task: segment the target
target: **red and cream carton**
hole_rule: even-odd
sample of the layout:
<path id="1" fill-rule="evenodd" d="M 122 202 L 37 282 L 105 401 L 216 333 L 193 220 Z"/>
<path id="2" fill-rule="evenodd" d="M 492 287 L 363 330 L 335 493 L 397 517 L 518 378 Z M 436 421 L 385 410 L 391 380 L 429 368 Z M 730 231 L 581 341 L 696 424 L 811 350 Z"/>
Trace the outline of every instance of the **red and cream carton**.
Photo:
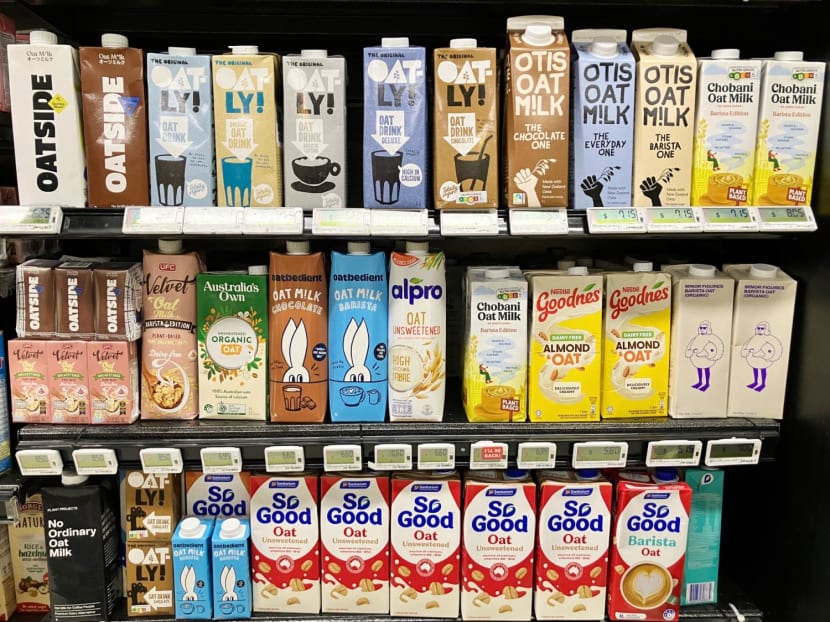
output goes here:
<path id="1" fill-rule="evenodd" d="M 536 486 L 525 471 L 509 470 L 505 472 L 471 475 L 465 482 L 465 505 L 463 527 L 461 611 L 463 620 L 530 620 L 532 611 L 533 566 L 536 526 Z"/>
<path id="2" fill-rule="evenodd" d="M 51 423 L 52 419 L 51 403 L 49 395 L 48 353 L 50 342 L 33 340 L 15 339 L 9 342 L 8 351 L 8 365 L 12 410 L 12 421 L 16 423 Z"/>
<path id="3" fill-rule="evenodd" d="M 390 482 L 388 475 L 368 473 L 350 474 L 326 474 L 321 477 L 320 517 L 322 581 L 322 612 L 327 613 L 370 613 L 387 614 L 389 610 L 389 566 Z"/>
<path id="4" fill-rule="evenodd" d="M 616 486 L 616 520 L 613 534 L 608 599 L 608 619 L 613 620 L 632 620 L 668 622 L 678 619 L 687 539 L 692 490 L 685 482 L 680 481 L 674 469 L 658 469 L 654 474 L 644 471 L 620 472 Z"/>
<path id="5" fill-rule="evenodd" d="M 87 360 L 87 342 L 75 340 L 68 341 L 48 341 L 48 368 L 52 422 L 58 424 L 87 424 L 91 423 Z"/>
<path id="6" fill-rule="evenodd" d="M 392 476 L 391 568 L 390 611 L 392 616 L 458 618 L 460 599 L 461 481 L 456 471 L 446 472 L 412 472 Z"/>
<path id="7" fill-rule="evenodd" d="M 539 511 L 536 559 L 534 612 L 537 620 L 604 620 L 605 611 L 609 545 L 611 526 L 612 485 L 595 470 L 576 471 L 548 471 L 540 473 Z"/>
<path id="8" fill-rule="evenodd" d="M 299 613 L 318 614 L 321 606 L 319 532 L 319 476 L 313 472 L 279 476 L 252 475 L 250 480 L 251 494 L 251 551 L 253 586 L 253 611 L 258 612 Z"/>

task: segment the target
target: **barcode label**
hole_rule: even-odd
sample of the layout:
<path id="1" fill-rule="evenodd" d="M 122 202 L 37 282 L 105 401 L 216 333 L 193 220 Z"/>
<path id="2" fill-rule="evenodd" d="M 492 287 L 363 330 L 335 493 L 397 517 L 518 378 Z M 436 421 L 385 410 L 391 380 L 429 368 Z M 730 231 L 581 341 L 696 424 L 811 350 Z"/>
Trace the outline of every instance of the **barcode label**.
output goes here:
<path id="1" fill-rule="evenodd" d="M 686 603 L 688 604 L 707 603 L 714 602 L 714 595 L 715 583 L 713 582 L 695 583 L 686 584 Z"/>
<path id="2" fill-rule="evenodd" d="M 413 410 L 411 402 L 393 402 L 392 407 L 391 414 L 395 415 L 410 416 L 413 414 Z"/>

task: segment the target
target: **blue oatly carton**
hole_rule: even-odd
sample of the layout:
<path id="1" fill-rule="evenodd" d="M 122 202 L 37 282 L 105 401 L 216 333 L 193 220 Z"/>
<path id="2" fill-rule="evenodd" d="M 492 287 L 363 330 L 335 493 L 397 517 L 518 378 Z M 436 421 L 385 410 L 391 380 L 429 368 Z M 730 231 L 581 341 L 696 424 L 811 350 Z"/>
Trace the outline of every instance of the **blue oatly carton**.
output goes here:
<path id="1" fill-rule="evenodd" d="M 211 56 L 197 54 L 194 48 L 169 47 L 167 53 L 147 53 L 148 112 L 149 118 L 150 192 L 152 206 L 212 206 L 216 204 L 216 197 L 211 80 Z"/>
<path id="2" fill-rule="evenodd" d="M 380 47 L 364 47 L 363 205 L 369 208 L 426 208 L 429 192 L 427 177 L 428 163 L 428 99 L 426 83 L 426 55 L 423 47 L 409 45 L 408 37 L 383 39 Z"/>

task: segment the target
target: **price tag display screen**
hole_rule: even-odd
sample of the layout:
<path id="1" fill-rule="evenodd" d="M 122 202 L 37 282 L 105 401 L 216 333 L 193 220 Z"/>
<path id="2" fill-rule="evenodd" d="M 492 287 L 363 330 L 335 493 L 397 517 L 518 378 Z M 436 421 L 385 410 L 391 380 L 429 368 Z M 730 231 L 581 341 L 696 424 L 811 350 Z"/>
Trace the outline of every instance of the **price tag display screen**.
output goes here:
<path id="1" fill-rule="evenodd" d="M 595 221 L 600 224 L 619 224 L 634 223 L 639 222 L 637 210 L 629 208 L 614 209 L 608 208 L 595 210 Z"/>
<path id="2" fill-rule="evenodd" d="M 399 465 L 403 465 L 407 463 L 407 451 L 403 448 L 375 448 L 375 462 L 382 464 Z"/>
<path id="3" fill-rule="evenodd" d="M 651 458 L 658 460 L 686 460 L 693 459 L 695 455 L 695 446 L 688 444 L 680 445 L 654 445 L 651 450 Z"/>
<path id="4" fill-rule="evenodd" d="M 49 469 L 52 465 L 52 460 L 49 455 L 41 454 L 21 454 L 18 458 L 18 463 L 22 468 L 35 470 L 40 469 Z"/>
<path id="5" fill-rule="evenodd" d="M 449 449 L 444 447 L 419 447 L 419 461 L 422 463 L 444 463 L 449 461 Z"/>
<path id="6" fill-rule="evenodd" d="M 354 450 L 350 449 L 326 449 L 325 459 L 328 464 L 337 466 L 338 465 L 346 466 L 347 465 L 353 465 L 355 462 L 355 457 Z"/>
<path id="7" fill-rule="evenodd" d="M 657 208 L 652 211 L 652 218 L 661 223 L 673 223 L 694 222 L 695 220 L 694 210 L 690 208 Z"/>
<path id="8" fill-rule="evenodd" d="M 808 218 L 805 210 L 800 207 L 777 208 L 773 207 L 763 207 L 758 209 L 766 222 L 777 222 L 781 223 L 806 221 Z"/>
<path id="9" fill-rule="evenodd" d="M 616 461 L 620 459 L 622 454 L 622 447 L 617 445 L 600 445 L 596 446 L 584 445 L 578 447 L 576 451 L 576 459 L 582 462 L 597 462 Z"/>
<path id="10" fill-rule="evenodd" d="M 750 220 L 750 214 L 748 208 L 710 208 L 708 212 L 709 221 L 721 223 L 735 223 L 744 222 Z"/>
<path id="11" fill-rule="evenodd" d="M 211 452 L 202 452 L 202 460 L 203 466 L 215 468 L 230 467 L 235 466 L 234 455 L 232 452 L 218 452 L 211 451 Z"/>
<path id="12" fill-rule="evenodd" d="M 150 452 L 142 454 L 142 457 L 144 465 L 151 468 L 172 468 L 174 464 L 171 454 L 164 452 Z"/>
<path id="13" fill-rule="evenodd" d="M 709 457 L 713 459 L 746 458 L 751 458 L 754 454 L 756 444 L 750 443 L 731 444 L 733 443 L 723 444 L 712 444 L 709 448 Z"/>
<path id="14" fill-rule="evenodd" d="M 280 466 L 294 466 L 297 462 L 297 456 L 295 451 L 291 450 L 270 450 L 267 455 L 267 461 L 269 465 Z"/>

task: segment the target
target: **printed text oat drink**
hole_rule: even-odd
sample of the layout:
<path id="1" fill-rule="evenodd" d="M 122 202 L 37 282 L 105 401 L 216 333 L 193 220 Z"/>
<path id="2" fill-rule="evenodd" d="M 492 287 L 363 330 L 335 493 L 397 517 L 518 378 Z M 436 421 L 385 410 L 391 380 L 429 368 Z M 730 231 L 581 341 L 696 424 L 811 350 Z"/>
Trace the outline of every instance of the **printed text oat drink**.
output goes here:
<path id="1" fill-rule="evenodd" d="M 81 47 L 80 53 L 84 132 L 86 147 L 89 202 L 90 207 L 107 207 L 149 204 L 149 183 L 147 149 L 147 120 L 145 95 L 143 54 L 141 50 L 128 47 L 127 37 L 116 34 L 103 34 L 100 47 Z"/>
<path id="2" fill-rule="evenodd" d="M 141 337 L 141 318 L 143 275 L 142 263 L 130 262 L 108 262 L 95 265 L 93 270 L 96 307 L 95 340 L 124 340 L 132 342 Z"/>
<path id="3" fill-rule="evenodd" d="M 319 475 L 312 473 L 280 476 L 252 475 L 251 480 L 251 554 L 253 589 L 253 608 L 254 612 L 299 613 L 318 614 L 321 606 L 319 534 Z"/>
<path id="4" fill-rule="evenodd" d="M 380 46 L 364 48 L 363 207 L 426 208 L 429 204 L 430 188 L 427 181 L 429 134 L 425 48 L 418 46 L 410 46 L 408 37 L 390 38 L 384 37 Z"/>
<path id="5" fill-rule="evenodd" d="M 232 53 L 212 56 L 217 186 L 217 205 L 222 206 L 251 207 L 277 207 L 283 205 L 281 148 L 278 135 L 276 93 L 278 86 L 277 70 L 279 58 L 272 54 L 260 54 L 257 46 L 231 46 Z"/>
<path id="6" fill-rule="evenodd" d="M 183 514 L 192 516 L 221 518 L 228 517 L 249 517 L 250 505 L 250 492 L 249 485 L 250 473 L 244 472 L 233 474 L 205 474 L 200 471 L 186 471 L 185 476 L 185 505 Z"/>
<path id="7" fill-rule="evenodd" d="M 172 547 L 174 578 L 174 594 L 175 614 L 177 619 L 190 619 L 211 620 L 213 611 L 213 593 L 211 563 L 212 559 L 211 542 L 214 525 L 214 518 L 200 518 L 191 516 L 183 519 L 178 525 L 173 536 Z"/>
<path id="8" fill-rule="evenodd" d="M 69 45 L 58 45 L 56 35 L 43 29 L 30 32 L 30 43 L 10 45 L 8 49 L 10 94 L 12 99 L 12 119 L 15 141 L 15 162 L 18 169 L 18 192 L 22 205 L 56 205 L 68 207 L 86 207 L 86 187 L 84 141 L 81 122 L 80 83 L 78 52 Z"/>
<path id="9" fill-rule="evenodd" d="M 48 368 L 52 423 L 61 424 L 91 424 L 88 377 L 87 354 L 87 342 L 74 340 L 48 342 Z"/>
<path id="10" fill-rule="evenodd" d="M 57 321 L 57 303 L 54 268 L 60 264 L 60 260 L 31 259 L 17 266 L 16 280 L 17 312 L 16 332 L 18 337 L 41 339 L 46 339 L 55 336 Z"/>
<path id="11" fill-rule="evenodd" d="M 138 470 L 126 472 L 124 476 L 124 505 L 121 513 L 122 529 L 126 534 L 126 541 L 171 540 L 179 520 L 181 503 L 180 495 L 181 477 L 177 474 L 152 474 Z"/>
<path id="12" fill-rule="evenodd" d="M 286 205 L 293 207 L 313 207 L 336 208 L 347 207 L 346 118 L 346 102 L 345 98 L 346 76 L 345 58 L 338 56 L 328 56 L 326 50 L 304 50 L 298 55 L 283 56 L 284 92 L 284 119 L 285 151 L 284 170 Z"/>
<path id="13" fill-rule="evenodd" d="M 386 474 L 359 474 L 347 475 L 326 474 L 321 477 L 320 525 L 321 543 L 322 613 L 370 613 L 387 614 L 389 610 L 389 585 L 390 481 Z"/>
<path id="14" fill-rule="evenodd" d="M 672 302 L 669 397 L 668 412 L 674 418 L 711 417 L 726 417 L 729 386 L 730 351 L 735 283 L 733 279 L 704 264 L 681 264 L 663 267 L 672 278 Z"/>
<path id="15" fill-rule="evenodd" d="M 12 570 L 16 589 L 17 613 L 49 613 L 50 606 L 48 569 L 44 527 L 42 498 L 40 492 L 29 490 L 26 494 L 20 496 L 19 515 L 17 522 L 7 527 L 12 555 Z"/>
<path id="16" fill-rule="evenodd" d="M 679 615 L 680 594 L 683 577 L 692 491 L 686 483 L 680 482 L 674 469 L 658 469 L 655 475 L 645 472 L 621 472 L 616 485 L 616 513 L 609 574 L 608 613 L 611 620 L 641 620 L 659 622 L 677 620 Z"/>
<path id="17" fill-rule="evenodd" d="M 776 52 L 774 59 L 764 60 L 754 174 L 754 204 L 759 205 L 809 205 L 811 200 L 819 129 L 822 115 L 822 100 L 826 63 L 805 61 L 802 52 Z"/>
<path id="18" fill-rule="evenodd" d="M 389 348 L 389 415 L 391 421 L 442 421 L 446 386 L 447 319 L 445 257 L 443 251 L 430 252 L 426 243 L 406 242 L 405 252 L 394 251 L 390 256 L 389 289 L 390 293 L 388 334 Z"/>
<path id="19" fill-rule="evenodd" d="M 8 354 L 8 363 L 12 421 L 16 423 L 52 423 L 52 415 L 49 382 L 49 347 L 51 342 L 34 340 L 14 339 L 9 341 Z"/>
<path id="20" fill-rule="evenodd" d="M 128 541 L 126 545 L 126 593 L 128 601 L 127 614 L 131 617 L 144 617 L 156 615 L 165 615 L 172 616 L 175 612 L 174 587 L 177 577 L 174 577 L 172 544 L 171 539 L 172 534 L 168 534 L 167 540 Z"/>
<path id="21" fill-rule="evenodd" d="M 390 598 L 390 612 L 392 616 L 456 618 L 459 612 L 460 597 L 461 483 L 457 473 L 425 473 L 413 472 L 392 477 L 391 575 Z"/>
<path id="22" fill-rule="evenodd" d="M 92 341 L 87 344 L 87 366 L 91 419 L 92 424 L 130 424 L 139 418 L 139 363 L 136 343 L 124 341 Z"/>
<path id="23" fill-rule="evenodd" d="M 632 194 L 634 206 L 689 205 L 691 200 L 691 178 L 695 104 L 696 60 L 687 44 L 667 35 L 658 35 L 651 41 L 642 41 L 633 36 L 632 49 L 637 60 L 637 77 L 634 140 L 635 147 Z"/>
<path id="24" fill-rule="evenodd" d="M 692 499 L 690 509 L 688 542 L 687 546 L 681 604 L 686 605 L 718 602 L 718 574 L 720 557 L 721 527 L 725 472 L 721 469 L 701 468 L 685 470 L 685 480 L 692 490 Z"/>
<path id="25" fill-rule="evenodd" d="M 797 282 L 774 265 L 763 264 L 725 266 L 725 273 L 737 281 L 732 329 L 728 416 L 782 419 L 790 349 Z"/>
<path id="26" fill-rule="evenodd" d="M 56 287 L 56 296 L 58 301 L 57 312 L 56 336 L 60 339 L 90 339 L 95 335 L 96 305 L 93 272 L 94 263 L 85 261 L 68 261 L 60 264 L 54 271 Z"/>
<path id="27" fill-rule="evenodd" d="M 568 203 L 568 182 L 570 54 L 569 44 L 563 30 L 552 32 L 550 26 L 540 23 L 527 25 L 524 32 L 508 33 L 509 49 L 505 56 L 505 122 L 506 193 L 508 207 L 566 207 Z"/>
<path id="28" fill-rule="evenodd" d="M 741 60 L 737 49 L 712 50 L 711 58 L 699 58 L 698 88 L 693 156 L 692 205 L 701 206 L 738 205 L 754 205 L 752 176 L 755 163 L 755 141 L 758 119 L 761 60 Z"/>
<path id="29" fill-rule="evenodd" d="M 634 272 L 611 272 L 606 275 L 605 286 L 604 338 L 601 401 L 601 416 L 605 418 L 624 417 L 665 416 L 667 411 L 668 391 L 671 303 L 671 276 L 663 272 L 651 272 L 651 262 L 638 262 L 634 267 Z"/>
<path id="30" fill-rule="evenodd" d="M 564 471 L 540 472 L 540 488 L 534 611 L 536 619 L 555 620 L 603 620 L 605 612 L 609 541 L 611 530 L 612 485 L 595 470 L 585 470 L 580 472 Z"/>
<path id="31" fill-rule="evenodd" d="M 536 524 L 536 486 L 525 471 L 497 472 L 492 478 L 470 475 L 465 482 L 465 505 L 463 522 L 461 615 L 464 620 L 530 620 L 532 608 L 533 564 Z"/>
<path id="32" fill-rule="evenodd" d="M 477 40 L 466 39 L 451 39 L 449 48 L 434 49 L 435 96 L 434 101 L 433 177 L 434 199 L 436 208 L 493 208 L 499 206 L 498 179 L 499 138 L 498 133 L 498 73 L 495 48 L 477 48 Z"/>
<path id="33" fill-rule="evenodd" d="M 531 321 L 529 335 L 529 351 L 528 410 L 531 421 L 598 421 L 601 378 L 603 279 L 601 273 L 589 274 L 586 267 L 573 267 L 565 274 L 535 274 L 530 276 Z"/>

